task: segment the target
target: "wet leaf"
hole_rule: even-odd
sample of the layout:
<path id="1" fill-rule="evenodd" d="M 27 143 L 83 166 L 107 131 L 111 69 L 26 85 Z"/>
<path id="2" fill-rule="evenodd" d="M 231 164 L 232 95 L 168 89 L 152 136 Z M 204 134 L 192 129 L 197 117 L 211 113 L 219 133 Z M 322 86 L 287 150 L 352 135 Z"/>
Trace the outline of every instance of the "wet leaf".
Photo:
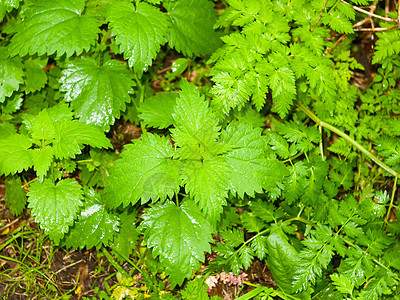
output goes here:
<path id="1" fill-rule="evenodd" d="M 65 96 L 65 100 L 72 103 L 72 108 L 81 121 L 99 126 L 108 131 L 110 125 L 114 124 L 115 118 L 120 118 L 120 111 L 126 110 L 126 103 L 131 101 L 130 94 L 134 93 L 132 88 L 135 84 L 133 80 L 133 74 L 122 64 L 119 61 L 113 60 L 108 61 L 101 66 L 92 58 L 83 58 L 68 65 L 68 68 L 63 71 L 63 76 L 60 80 L 61 86 L 61 90 L 66 92 Z"/>
<path id="2" fill-rule="evenodd" d="M 28 195 L 29 197 L 28 201 L 29 203 L 28 207 L 32 209 L 32 214 L 35 218 L 35 220 L 50 238 L 57 243 L 61 240 L 66 232 L 68 232 L 70 226 L 72 225 L 82 203 L 82 191 L 80 185 L 75 181 L 71 179 L 64 179 L 55 184 L 50 179 L 45 179 L 43 182 L 35 181 L 30 187 Z"/>
<path id="3" fill-rule="evenodd" d="M 142 216 L 143 220 L 140 225 L 140 229 L 145 231 L 145 237 L 148 247 L 152 248 L 154 254 L 159 257 L 162 264 L 166 268 L 166 272 L 170 275 L 169 279 L 174 287 L 175 284 L 181 285 L 185 278 L 189 278 L 192 274 L 192 269 L 197 268 L 200 261 L 204 262 L 204 252 L 210 252 L 211 234 L 213 230 L 210 224 L 192 200 L 186 200 L 179 207 L 169 201 L 163 204 L 156 205 L 151 208 Z"/>
<path id="4" fill-rule="evenodd" d="M 89 50 L 90 46 L 94 44 L 100 31 L 97 20 L 93 17 L 84 15 L 85 4 L 86 0 L 44 0 L 35 2 L 30 6 L 25 13 L 25 17 L 18 31 L 13 37 L 10 46 L 10 51 L 13 56 L 18 54 L 22 57 L 28 54 L 30 55 L 37 54 L 40 56 L 44 54 L 52 55 L 57 51 L 57 56 L 61 56 L 65 53 L 68 58 L 75 53 L 78 55 L 84 50 Z"/>

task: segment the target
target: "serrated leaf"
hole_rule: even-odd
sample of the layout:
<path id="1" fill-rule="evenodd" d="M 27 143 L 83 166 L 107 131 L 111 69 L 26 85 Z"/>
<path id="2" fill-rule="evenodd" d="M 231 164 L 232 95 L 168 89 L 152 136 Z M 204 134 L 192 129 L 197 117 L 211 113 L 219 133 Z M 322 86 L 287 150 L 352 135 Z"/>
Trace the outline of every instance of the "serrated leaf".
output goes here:
<path id="1" fill-rule="evenodd" d="M 48 113 L 47 109 L 43 109 L 38 115 L 34 116 L 25 116 L 28 118 L 24 122 L 27 126 L 30 133 L 33 139 L 38 143 L 43 140 L 45 140 L 48 142 L 52 141 L 55 137 L 55 129 L 53 121 Z"/>
<path id="2" fill-rule="evenodd" d="M 209 159 L 204 159 L 202 162 L 198 161 L 187 162 L 184 166 L 184 173 L 185 177 L 184 182 L 186 191 L 199 205 L 202 210 L 209 216 L 212 221 L 218 220 L 223 209 L 223 205 L 226 205 L 226 199 L 228 195 L 227 168 L 226 162 L 221 156 Z"/>
<path id="3" fill-rule="evenodd" d="M 120 222 L 120 226 L 119 231 L 115 233 L 111 248 L 113 252 L 120 261 L 124 261 L 124 257 L 125 258 L 129 257 L 134 249 L 137 245 L 139 236 L 139 233 L 135 224 L 137 222 L 137 218 L 136 213 L 130 211 L 125 209 L 119 216 Z"/>
<path id="4" fill-rule="evenodd" d="M 284 118 L 288 113 L 292 105 L 295 98 L 296 92 L 295 77 L 293 71 L 286 67 L 280 67 L 271 74 L 268 79 L 269 86 L 271 87 L 274 102 L 276 106 L 276 110 L 279 114 L 281 118 Z"/>
<path id="5" fill-rule="evenodd" d="M 249 212 L 246 211 L 241 214 L 241 218 L 243 225 L 244 228 L 249 232 L 253 232 L 258 233 L 265 227 L 265 223 L 257 217 L 254 215 L 249 213 Z"/>
<path id="6" fill-rule="evenodd" d="M 25 76 L 25 92 L 28 93 L 38 91 L 44 87 L 47 82 L 47 75 L 43 69 L 46 65 L 48 60 L 39 58 L 30 58 L 24 62 Z"/>
<path id="7" fill-rule="evenodd" d="M 336 273 L 330 275 L 331 280 L 332 278 L 333 283 L 338 291 L 341 293 L 346 294 L 352 294 L 353 288 L 354 290 L 354 285 L 349 278 L 343 276 Z"/>
<path id="8" fill-rule="evenodd" d="M 211 248 L 209 243 L 213 241 L 211 235 L 213 228 L 192 200 L 188 200 L 181 203 L 179 207 L 170 201 L 152 207 L 142 216 L 143 220 L 140 225 L 140 229 L 145 231 L 145 237 L 148 247 L 152 248 L 153 253 L 160 258 L 161 263 L 166 267 L 166 271 L 173 286 L 177 284 L 181 285 L 184 279 L 190 277 L 193 269 L 199 267 L 199 261 L 204 262 L 204 252 L 210 252 Z"/>
<path id="9" fill-rule="evenodd" d="M 328 14 L 324 14 L 321 20 L 323 23 L 328 25 L 334 30 L 338 32 L 343 33 L 350 34 L 354 32 L 354 30 L 352 24 L 340 10 L 336 9 L 332 11 L 331 10 Z"/>
<path id="10" fill-rule="evenodd" d="M 34 170 L 35 170 L 39 179 L 42 179 L 46 174 L 50 167 L 52 162 L 53 162 L 53 150 L 51 146 L 46 146 L 44 147 L 39 149 L 34 149 L 31 151 L 32 161 L 34 166 Z"/>
<path id="11" fill-rule="evenodd" d="M 181 291 L 182 300 L 210 300 L 209 296 L 207 292 L 208 287 L 204 282 L 204 278 L 194 278 L 194 279 L 187 282 L 185 289 Z"/>
<path id="12" fill-rule="evenodd" d="M 28 150 L 32 145 L 30 138 L 24 135 L 16 134 L 11 134 L 5 138 L 0 141 L 0 173 L 5 175 L 12 174 L 26 170 L 33 165 L 31 151 Z"/>
<path id="13" fill-rule="evenodd" d="M 174 111 L 176 103 L 176 98 L 180 95 L 176 92 L 160 92 L 155 95 L 146 99 L 143 103 L 140 104 L 139 112 L 139 116 L 144 122 L 148 126 L 162 129 L 163 128 L 167 128 L 173 124 L 173 119 L 172 115 Z"/>
<path id="14" fill-rule="evenodd" d="M 267 237 L 260 235 L 259 234 L 251 243 L 251 245 L 252 249 L 257 257 L 261 260 L 262 260 L 266 257 L 268 252 L 267 245 Z"/>
<path id="15" fill-rule="evenodd" d="M 21 25 L 17 33 L 13 37 L 9 46 L 11 55 L 19 55 L 21 56 L 37 54 L 40 56 L 44 54 L 51 55 L 57 52 L 57 56 L 61 56 L 65 53 L 68 58 L 75 53 L 78 55 L 84 50 L 89 50 L 90 46 L 94 44 L 100 31 L 97 20 L 93 17 L 84 15 L 85 4 L 86 0 L 43 0 L 30 5 L 25 13 L 26 16 Z"/>
<path id="16" fill-rule="evenodd" d="M 172 137 L 176 144 L 180 147 L 177 152 L 180 158 L 185 159 L 200 159 L 218 154 L 224 151 L 224 146 L 216 142 L 219 135 L 219 127 L 217 119 L 206 101 L 204 96 L 200 94 L 197 88 L 192 84 L 184 80 L 181 86 L 182 90 L 180 91 L 179 96 L 176 100 L 176 106 L 173 116 L 175 128 L 171 129 Z"/>
<path id="17" fill-rule="evenodd" d="M 25 207 L 26 203 L 26 194 L 21 184 L 21 179 L 17 176 L 13 176 L 6 179 L 5 182 L 5 203 L 7 207 L 10 211 L 12 215 L 16 216 L 20 215 Z"/>
<path id="18" fill-rule="evenodd" d="M 163 3 L 166 8 L 171 23 L 171 27 L 169 31 L 169 36 L 168 40 L 170 45 L 180 52 L 189 57 L 193 55 L 197 56 L 211 53 L 219 46 L 220 42 L 219 38 L 213 27 L 216 21 L 216 12 L 213 7 L 215 6 L 211 1 L 205 0 L 182 0 L 180 1 L 164 1 Z"/>
<path id="19" fill-rule="evenodd" d="M 135 84 L 133 80 L 133 74 L 117 60 L 110 60 L 106 62 L 101 66 L 92 58 L 86 57 L 79 60 L 74 60 L 67 68 L 63 70 L 63 76 L 60 80 L 61 86 L 60 90 L 66 92 L 65 96 L 65 100 L 72 103 L 72 108 L 81 121 L 99 126 L 106 130 L 114 123 L 115 119 L 120 117 L 120 111 L 124 111 L 126 107 L 125 103 L 131 101 L 130 94 L 134 93 L 132 88 Z"/>
<path id="20" fill-rule="evenodd" d="M 22 106 L 24 100 L 23 98 L 23 94 L 17 93 L 13 93 L 13 95 L 5 100 L 5 102 L 3 103 L 1 108 L 3 113 L 6 114 L 12 114 L 19 110 Z"/>
<path id="21" fill-rule="evenodd" d="M 70 226 L 72 225 L 82 203 L 82 193 L 81 186 L 75 181 L 71 179 L 64 179 L 55 184 L 50 179 L 45 179 L 43 182 L 35 181 L 30 187 L 28 195 L 29 197 L 28 201 L 29 203 L 28 207 L 32 209 L 32 214 L 37 222 L 49 237 L 57 243 L 61 240 L 66 232 L 68 232 Z"/>
<path id="22" fill-rule="evenodd" d="M 6 98 L 11 96 L 13 92 L 19 89 L 19 85 L 23 83 L 23 77 L 24 73 L 21 65 L 19 65 L 15 59 L 5 58 L 0 60 L 0 103 L 4 102 Z"/>
<path id="23" fill-rule="evenodd" d="M 237 193 L 240 198 L 244 198 L 244 194 L 254 197 L 254 193 L 261 193 L 266 186 L 266 179 L 268 179 L 268 161 L 264 153 L 267 145 L 267 141 L 265 137 L 261 135 L 261 128 L 256 129 L 247 124 L 236 124 L 227 127 L 221 134 L 221 141 L 232 148 L 225 155 L 226 160 L 228 167 L 228 178 L 230 189 L 233 193 Z"/>
<path id="24" fill-rule="evenodd" d="M 85 144 L 98 148 L 112 148 L 110 141 L 106 137 L 103 131 L 99 128 L 93 125 L 80 122 L 77 119 L 72 121 L 59 122 L 55 124 L 56 136 L 55 140 L 53 143 L 54 156 L 61 159 L 66 158 L 73 158 L 76 154 L 80 154 Z"/>
<path id="25" fill-rule="evenodd" d="M 4 0 L 0 1 L 0 18 L 2 21 L 4 17 L 6 12 L 10 12 L 11 11 L 15 8 L 18 8 L 21 1 L 22 0 Z"/>
<path id="26" fill-rule="evenodd" d="M 275 221 L 279 218 L 283 217 L 284 213 L 280 210 L 276 210 L 275 206 L 271 203 L 258 199 L 257 201 L 252 201 L 251 204 L 251 208 L 255 215 L 265 222 L 271 222 Z"/>
<path id="27" fill-rule="evenodd" d="M 152 61 L 156 56 L 168 33 L 168 20 L 166 16 L 155 7 L 149 4 L 142 2 L 137 3 L 135 7 L 130 3 L 120 1 L 113 4 L 110 9 L 108 19 L 112 34 L 116 36 L 116 41 L 128 62 L 129 66 L 134 68 L 135 72 L 141 76 L 143 72 L 147 70 L 148 66 L 151 65 Z"/>
<path id="28" fill-rule="evenodd" d="M 117 216 L 107 211 L 100 195 L 93 190 L 89 190 L 85 196 L 84 208 L 80 213 L 78 219 L 70 230 L 65 239 L 65 245 L 68 247 L 78 248 L 83 249 L 85 246 L 87 250 L 96 247 L 98 250 L 102 245 L 107 246 L 112 239 L 114 235 L 118 230 L 118 226 L 119 224 Z"/>
<path id="29" fill-rule="evenodd" d="M 142 140 L 135 140 L 133 144 L 126 145 L 127 150 L 121 153 L 121 159 L 116 161 L 114 166 L 110 172 L 109 183 L 106 188 L 106 195 L 107 203 L 114 207 L 118 206 L 122 203 L 125 207 L 130 203 L 135 204 L 140 198 L 142 203 L 146 203 L 151 199 L 156 202 L 159 199 L 164 200 L 167 196 L 172 198 L 174 194 L 178 192 L 181 181 L 181 162 L 177 160 L 173 160 L 174 150 L 170 142 L 167 138 L 151 134 L 142 135 Z"/>

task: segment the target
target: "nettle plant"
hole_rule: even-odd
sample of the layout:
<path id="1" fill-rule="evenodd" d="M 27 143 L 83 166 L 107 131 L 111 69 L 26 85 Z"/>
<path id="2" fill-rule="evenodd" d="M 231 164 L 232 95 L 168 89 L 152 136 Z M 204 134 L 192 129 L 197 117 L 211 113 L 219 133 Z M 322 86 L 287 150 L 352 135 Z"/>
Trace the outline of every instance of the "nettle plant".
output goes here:
<path id="1" fill-rule="evenodd" d="M 140 241 L 159 262 L 173 286 L 182 284 L 204 260 L 206 252 L 216 254 L 209 266 L 209 272 L 225 270 L 237 273 L 249 267 L 255 258 L 266 262 L 279 288 L 276 292 L 260 286 L 244 298 L 277 296 L 290 299 L 379 299 L 399 296 L 400 244 L 400 218 L 396 194 L 400 155 L 400 120 L 395 116 L 399 113 L 400 35 L 397 9 L 392 11 L 372 4 L 373 11 L 358 7 L 370 5 L 372 1 L 288 1 L 230 0 L 224 13 L 218 18 L 212 2 L 205 0 L 154 1 L 43 0 L 1 2 L 0 12 L 3 17 L 0 56 L 0 99 L 2 109 L 0 129 L 0 173 L 6 176 L 6 202 L 12 213 L 18 215 L 25 208 L 26 196 L 21 184 L 22 177 L 28 190 L 28 206 L 36 221 L 56 244 L 75 248 L 110 247 L 119 259 L 127 259 Z M 201 86 L 207 97 L 192 83 L 182 78 L 179 91 L 151 93 L 151 74 L 148 70 L 163 44 L 191 59 L 210 54 L 212 89 Z M 377 74 L 369 86 L 359 89 L 349 83 L 352 71 L 365 69 L 351 55 L 352 46 L 362 25 L 374 24 L 377 40 L 372 60 Z M 143 136 L 127 145 L 120 155 L 115 154 L 106 133 L 120 116 L 141 125 Z"/>

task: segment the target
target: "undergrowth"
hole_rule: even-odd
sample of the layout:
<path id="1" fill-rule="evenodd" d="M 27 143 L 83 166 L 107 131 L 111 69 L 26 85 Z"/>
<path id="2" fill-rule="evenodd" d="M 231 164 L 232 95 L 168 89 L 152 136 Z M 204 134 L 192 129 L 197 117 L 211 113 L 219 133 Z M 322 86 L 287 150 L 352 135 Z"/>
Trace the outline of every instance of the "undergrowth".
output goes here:
<path id="1" fill-rule="evenodd" d="M 11 213 L 18 216 L 26 207 L 52 244 L 65 249 L 98 249 L 116 269 L 119 283 L 110 291 L 112 298 L 209 299 L 204 278 L 223 271 L 238 275 L 258 260 L 265 262 L 278 288 L 253 285 L 253 290 L 237 299 L 396 299 L 399 295 L 400 213 L 396 194 L 400 160 L 399 81 L 400 54 L 399 7 L 395 2 L 311 0 L 228 0 L 217 4 L 207 0 L 150 1 L 66 0 L 16 1 L 1 2 L 0 81 L 0 174 L 5 175 L 6 203 Z M 116 121 L 135 123 L 142 136 L 114 151 L 117 141 L 125 140 L 116 131 Z M 169 65 L 162 65 L 168 52 L 177 58 Z M 130 273 L 120 266 L 124 262 L 132 266 Z M 34 273 L 41 270 L 28 265 Z"/>

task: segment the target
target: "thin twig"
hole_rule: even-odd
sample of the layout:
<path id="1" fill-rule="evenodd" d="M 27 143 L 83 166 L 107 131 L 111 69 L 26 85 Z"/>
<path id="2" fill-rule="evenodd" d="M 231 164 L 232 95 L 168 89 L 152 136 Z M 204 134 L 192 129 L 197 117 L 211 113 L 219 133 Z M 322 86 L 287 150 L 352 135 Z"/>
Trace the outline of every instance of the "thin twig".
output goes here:
<path id="1" fill-rule="evenodd" d="M 396 22 L 397 24 L 397 20 L 395 19 L 383 17 L 379 15 L 377 15 L 371 12 L 369 12 L 360 8 L 356 6 L 352 6 L 354 10 L 361 12 L 370 16 L 373 17 L 386 21 L 391 22 Z M 350 5 L 349 3 L 343 0 L 340 0 L 342 3 Z"/>
<path id="2" fill-rule="evenodd" d="M 395 26 L 384 28 L 357 28 L 353 30 L 355 31 L 365 31 L 380 32 L 394 29 L 398 28 L 398 25 L 395 25 Z"/>
<path id="3" fill-rule="evenodd" d="M 54 273 L 57 274 L 68 268 L 69 268 L 83 261 L 83 259 L 82 259 L 78 261 L 66 266 L 62 268 L 56 272 Z"/>
<path id="4" fill-rule="evenodd" d="M 3 231 L 14 224 L 15 223 L 19 221 L 19 218 L 16 219 L 4 226 L 0 228 L 0 231 Z"/>
<path id="5" fill-rule="evenodd" d="M 325 9 L 326 5 L 328 1 L 329 0 L 325 0 L 324 4 L 318 19 L 317 20 L 315 24 L 311 30 L 312 33 L 314 29 L 315 29 L 321 18 Z"/>

